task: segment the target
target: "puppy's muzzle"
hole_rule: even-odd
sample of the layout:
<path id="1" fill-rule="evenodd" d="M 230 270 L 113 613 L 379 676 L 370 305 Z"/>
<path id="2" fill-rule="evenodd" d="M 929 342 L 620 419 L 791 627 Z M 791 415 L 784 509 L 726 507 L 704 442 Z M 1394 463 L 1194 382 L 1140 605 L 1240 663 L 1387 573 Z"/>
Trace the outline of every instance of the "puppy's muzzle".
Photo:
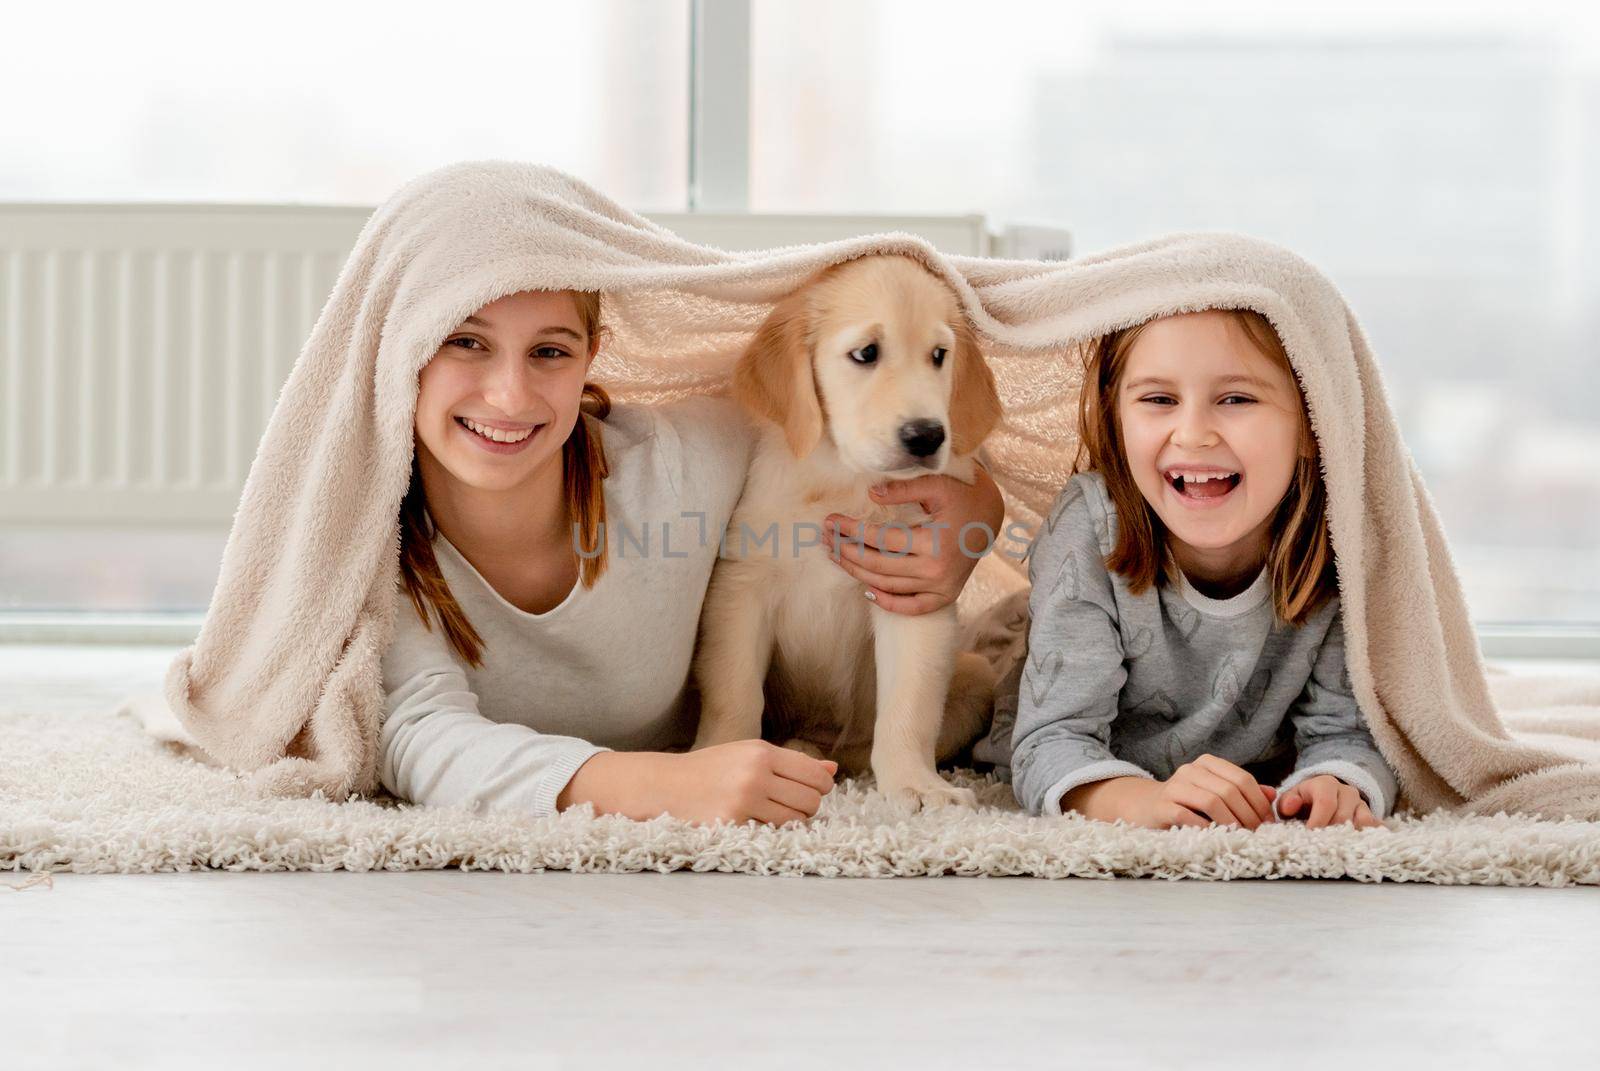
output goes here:
<path id="1" fill-rule="evenodd" d="M 926 459 L 936 454 L 945 440 L 946 432 L 941 421 L 930 419 L 910 420 L 902 424 L 899 430 L 899 438 L 902 445 L 908 453 L 919 459 Z"/>

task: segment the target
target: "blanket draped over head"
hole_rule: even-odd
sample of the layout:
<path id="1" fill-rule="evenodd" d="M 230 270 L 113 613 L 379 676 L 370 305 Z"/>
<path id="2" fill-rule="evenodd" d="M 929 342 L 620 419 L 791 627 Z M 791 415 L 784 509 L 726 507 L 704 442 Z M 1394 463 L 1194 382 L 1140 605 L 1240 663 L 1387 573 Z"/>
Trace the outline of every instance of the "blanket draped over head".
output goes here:
<path id="1" fill-rule="evenodd" d="M 922 262 L 954 288 L 984 344 L 1007 415 L 985 445 L 992 473 L 1007 498 L 1007 523 L 1034 532 L 1073 469 L 1082 343 L 1161 314 L 1223 307 L 1256 309 L 1277 327 L 1300 380 L 1323 458 L 1351 681 L 1378 745 L 1399 776 L 1402 806 L 1600 817 L 1600 689 L 1503 678 L 1492 692 L 1443 530 L 1392 414 L 1376 362 L 1356 318 L 1331 282 L 1301 258 L 1261 240 L 1226 234 L 1179 234 L 1060 264 L 944 256 L 921 239 L 899 233 L 740 254 L 699 246 L 649 222 L 567 175 L 538 165 L 491 162 L 450 166 L 405 185 L 369 218 L 282 390 L 243 488 L 211 603 L 196 641 L 173 660 L 165 680 L 166 712 L 210 758 L 247 773 L 264 793 L 345 796 L 374 790 L 383 704 L 380 658 L 392 634 L 398 566 L 398 514 L 411 472 L 418 371 L 466 316 L 501 296 L 528 289 L 599 289 L 611 335 L 590 375 L 620 400 L 647 403 L 724 390 L 739 352 L 774 303 L 823 266 L 872 253 L 903 254 Z M 1014 553 L 984 557 L 959 602 L 968 644 L 998 664 L 1022 655 L 1027 569 Z"/>

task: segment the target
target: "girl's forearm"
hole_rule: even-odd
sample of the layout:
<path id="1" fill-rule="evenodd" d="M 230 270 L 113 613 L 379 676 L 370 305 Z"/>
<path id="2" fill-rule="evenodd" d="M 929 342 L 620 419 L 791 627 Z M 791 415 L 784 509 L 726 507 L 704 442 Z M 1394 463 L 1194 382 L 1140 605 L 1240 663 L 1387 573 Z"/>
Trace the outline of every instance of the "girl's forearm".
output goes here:
<path id="1" fill-rule="evenodd" d="M 1062 812 L 1075 811 L 1089 818 L 1108 822 L 1129 817 L 1130 811 L 1128 804 L 1132 794 L 1144 791 L 1151 782 L 1141 777 L 1124 776 L 1109 778 L 1076 786 L 1063 795 L 1060 802 Z"/>
<path id="2" fill-rule="evenodd" d="M 596 814 L 616 814 L 637 820 L 654 818 L 667 809 L 661 802 L 659 783 L 662 764 L 673 757 L 665 753 L 602 751 L 592 756 L 574 774 L 557 798 L 558 812 L 582 803 L 592 803 Z"/>

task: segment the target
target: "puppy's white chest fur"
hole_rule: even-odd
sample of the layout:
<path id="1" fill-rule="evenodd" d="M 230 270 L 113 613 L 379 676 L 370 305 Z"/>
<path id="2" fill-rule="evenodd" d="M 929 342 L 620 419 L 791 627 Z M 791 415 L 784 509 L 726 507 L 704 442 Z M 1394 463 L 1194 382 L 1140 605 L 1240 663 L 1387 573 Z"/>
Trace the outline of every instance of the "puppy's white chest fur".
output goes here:
<path id="1" fill-rule="evenodd" d="M 916 506 L 883 506 L 872 501 L 867 492 L 874 478 L 834 472 L 821 480 L 784 455 L 781 441 L 758 450 L 746 488 L 730 524 L 728 557 L 738 559 L 737 571 L 752 578 L 751 592 L 768 605 L 773 629 L 775 667 L 790 698 L 809 708 L 828 707 L 846 720 L 856 713 L 859 676 L 870 673 L 872 664 L 871 603 L 864 598 L 864 586 L 832 560 L 824 519 L 833 512 L 869 523 L 917 523 L 926 517 Z"/>

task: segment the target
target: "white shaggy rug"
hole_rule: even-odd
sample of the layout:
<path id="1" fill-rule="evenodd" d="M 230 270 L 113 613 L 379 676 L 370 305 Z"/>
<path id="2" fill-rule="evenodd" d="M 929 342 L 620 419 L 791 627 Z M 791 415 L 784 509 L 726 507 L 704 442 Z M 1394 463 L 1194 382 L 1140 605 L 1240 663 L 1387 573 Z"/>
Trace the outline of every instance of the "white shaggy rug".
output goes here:
<path id="1" fill-rule="evenodd" d="M 0 870 L 124 873 L 195 870 L 403 870 L 453 868 L 511 871 L 718 871 L 767 875 L 861 877 L 921 876 L 1154 877 L 1173 879 L 1338 878 L 1455 884 L 1538 885 L 1600 884 L 1600 822 L 1544 822 L 1515 816 L 1398 818 L 1378 830 L 1309 830 L 1293 822 L 1254 832 L 1221 828 L 1151 831 L 1070 818 L 1031 819 L 1016 810 L 1008 786 L 964 771 L 955 777 L 979 792 L 981 810 L 904 814 L 857 781 L 838 787 L 807 826 L 699 828 L 667 818 L 641 823 L 573 811 L 552 819 L 408 807 L 390 802 L 258 799 L 247 794 L 233 775 L 177 756 L 129 720 L 98 712 L 0 710 Z"/>

